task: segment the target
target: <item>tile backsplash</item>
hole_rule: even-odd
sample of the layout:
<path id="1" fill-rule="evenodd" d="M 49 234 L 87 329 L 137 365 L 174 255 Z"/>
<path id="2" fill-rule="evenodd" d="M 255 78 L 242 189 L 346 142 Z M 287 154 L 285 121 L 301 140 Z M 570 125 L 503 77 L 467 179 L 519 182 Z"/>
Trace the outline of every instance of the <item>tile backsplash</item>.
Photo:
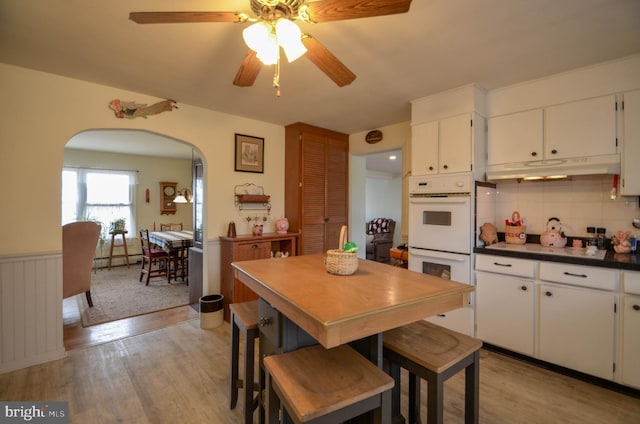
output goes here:
<path id="1" fill-rule="evenodd" d="M 631 232 L 640 237 L 640 230 L 633 228 L 632 219 L 640 216 L 638 196 L 628 197 L 618 196 L 616 200 L 611 200 L 611 192 L 613 181 L 613 175 L 592 175 L 590 176 L 575 176 L 565 180 L 549 181 L 528 181 L 506 180 L 498 182 L 495 196 L 496 202 L 495 209 L 496 213 L 495 222 L 499 231 L 504 231 L 504 219 L 510 219 L 513 211 L 518 211 L 525 221 L 528 234 L 540 234 L 546 230 L 546 225 L 549 218 L 556 217 L 560 219 L 564 231 L 567 236 L 586 236 L 586 226 L 606 227 L 608 239 L 619 230 Z"/>

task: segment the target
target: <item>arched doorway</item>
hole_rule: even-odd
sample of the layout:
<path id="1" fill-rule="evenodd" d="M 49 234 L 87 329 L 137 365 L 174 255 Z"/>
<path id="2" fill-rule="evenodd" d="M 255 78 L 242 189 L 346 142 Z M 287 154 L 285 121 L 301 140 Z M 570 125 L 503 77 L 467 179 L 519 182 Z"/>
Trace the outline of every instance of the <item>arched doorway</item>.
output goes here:
<path id="1" fill-rule="evenodd" d="M 203 235 L 203 205 L 202 198 L 204 177 L 201 181 L 199 202 L 174 205 L 174 213 L 168 214 L 161 206 L 162 195 L 159 182 L 175 181 L 177 190 L 184 192 L 184 188 L 194 194 L 194 163 L 199 162 L 201 166 L 201 176 L 204 165 L 201 152 L 188 142 L 148 131 L 112 129 L 108 130 L 89 130 L 81 132 L 70 139 L 65 148 L 63 173 L 79 170 L 134 173 L 136 182 L 131 199 L 128 230 L 126 241 L 130 266 L 126 267 L 126 259 L 113 257 L 111 265 L 125 271 L 120 273 L 130 280 L 121 291 L 119 299 L 107 301 L 99 307 L 122 304 L 127 301 L 137 301 L 131 292 L 132 288 L 144 284 L 138 281 L 140 246 L 137 236 L 139 227 L 160 231 L 160 223 L 180 223 L 185 231 L 196 231 L 196 209 L 199 214 L 199 233 Z M 94 276 L 100 274 L 110 277 L 116 273 L 98 272 L 107 268 L 111 239 L 108 229 L 109 223 L 102 223 L 105 228 L 102 234 L 100 249 L 96 254 Z M 188 296 L 195 290 L 202 294 L 202 280 L 189 279 L 184 285 Z M 62 212 L 63 220 L 69 220 L 73 213 L 65 209 L 64 201 L 65 185 L 63 176 L 63 191 Z M 81 324 L 85 324 L 81 309 L 84 305 L 77 299 L 71 299 L 78 303 Z M 96 218 L 90 214 L 77 216 L 84 219 Z M 118 327 L 117 320 L 110 320 L 110 327 Z M 161 302 L 157 308 L 166 309 L 166 304 Z M 122 247 L 117 246 L 115 252 L 122 254 Z M 65 303 L 65 330 L 68 323 Z M 183 284 L 176 279 L 176 286 Z M 166 280 L 158 283 L 166 286 Z M 143 310 L 145 314 L 151 311 Z"/>

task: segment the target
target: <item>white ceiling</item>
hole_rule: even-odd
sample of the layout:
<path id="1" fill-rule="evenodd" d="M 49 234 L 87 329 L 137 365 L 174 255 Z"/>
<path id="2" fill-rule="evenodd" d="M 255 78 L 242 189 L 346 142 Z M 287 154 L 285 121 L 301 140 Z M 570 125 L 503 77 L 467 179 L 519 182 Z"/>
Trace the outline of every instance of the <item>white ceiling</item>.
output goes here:
<path id="1" fill-rule="evenodd" d="M 124 99 L 148 103 L 156 98 L 165 98 L 218 111 L 283 125 L 300 121 L 350 134 L 410 120 L 410 100 L 474 82 L 490 89 L 598 63 L 640 52 L 640 0 L 414 0 L 407 14 L 316 24 L 300 24 L 304 32 L 312 34 L 356 74 L 357 78 L 350 86 L 339 88 L 304 57 L 292 64 L 284 63 L 281 70 L 281 98 L 276 98 L 272 85 L 273 67 L 264 67 L 253 87 L 242 88 L 231 85 L 235 74 L 247 51 L 240 35 L 246 24 L 218 23 L 140 25 L 128 20 L 130 11 L 240 11 L 250 13 L 249 0 L 116 0 L 104 1 L 68 0 L 0 0 L 0 62 L 34 69 L 146 94 L 149 98 Z"/>

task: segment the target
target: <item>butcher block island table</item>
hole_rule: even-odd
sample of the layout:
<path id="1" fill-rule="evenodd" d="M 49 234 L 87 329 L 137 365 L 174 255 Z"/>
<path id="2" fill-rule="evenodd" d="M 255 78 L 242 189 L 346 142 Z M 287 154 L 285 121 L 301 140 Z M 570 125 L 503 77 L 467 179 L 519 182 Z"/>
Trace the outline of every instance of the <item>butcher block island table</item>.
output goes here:
<path id="1" fill-rule="evenodd" d="M 297 256 L 281 259 L 269 259 L 237 262 L 231 265 L 237 270 L 237 278 L 264 300 L 310 335 L 327 349 L 376 334 L 438 314 L 467 306 L 469 293 L 473 291 L 472 286 L 380 263 L 360 259 L 356 273 L 348 276 L 333 275 L 326 272 L 323 254 Z"/>
<path id="2" fill-rule="evenodd" d="M 346 276 L 329 274 L 325 269 L 323 253 L 285 258 L 243 261 L 232 263 L 238 279 L 260 297 L 260 363 L 264 356 L 293 350 L 306 346 L 319 343 L 327 349 L 349 343 L 382 369 L 383 332 L 438 314 L 444 313 L 468 305 L 469 294 L 475 289 L 470 285 L 459 283 L 381 263 L 359 259 L 358 268 L 355 274 Z M 399 410 L 399 405 L 393 405 L 394 416 Z"/>

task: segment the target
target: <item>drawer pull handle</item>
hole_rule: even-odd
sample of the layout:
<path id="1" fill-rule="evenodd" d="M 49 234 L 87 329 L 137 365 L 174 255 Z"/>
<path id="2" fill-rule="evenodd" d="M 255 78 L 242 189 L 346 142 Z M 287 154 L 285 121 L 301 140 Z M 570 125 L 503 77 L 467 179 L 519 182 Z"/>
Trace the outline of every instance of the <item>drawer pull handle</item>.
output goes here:
<path id="1" fill-rule="evenodd" d="M 564 272 L 565 275 L 570 276 L 584 278 L 588 278 L 588 276 L 584 274 L 576 274 L 568 272 Z"/>
<path id="2" fill-rule="evenodd" d="M 264 327 L 270 324 L 270 319 L 267 317 L 260 317 L 259 320 L 259 325 L 260 327 Z"/>
<path id="3" fill-rule="evenodd" d="M 521 290 L 523 291 L 527 291 L 528 290 L 527 286 L 521 286 Z"/>
<path id="4" fill-rule="evenodd" d="M 507 267 L 512 267 L 512 264 L 504 264 L 496 262 L 494 262 L 494 265 L 498 266 Z"/>
<path id="5" fill-rule="evenodd" d="M 640 311 L 640 305 L 633 305 L 632 308 L 636 311 Z"/>
<path id="6" fill-rule="evenodd" d="M 438 317 L 443 317 L 443 318 L 447 316 L 444 314 L 437 314 Z"/>
<path id="7" fill-rule="evenodd" d="M 552 297 L 553 293 L 549 291 L 546 291 L 545 295 L 549 297 Z"/>
<path id="8" fill-rule="evenodd" d="M 253 249 L 257 249 L 258 247 L 258 245 L 256 244 L 252 244 L 251 248 Z"/>

